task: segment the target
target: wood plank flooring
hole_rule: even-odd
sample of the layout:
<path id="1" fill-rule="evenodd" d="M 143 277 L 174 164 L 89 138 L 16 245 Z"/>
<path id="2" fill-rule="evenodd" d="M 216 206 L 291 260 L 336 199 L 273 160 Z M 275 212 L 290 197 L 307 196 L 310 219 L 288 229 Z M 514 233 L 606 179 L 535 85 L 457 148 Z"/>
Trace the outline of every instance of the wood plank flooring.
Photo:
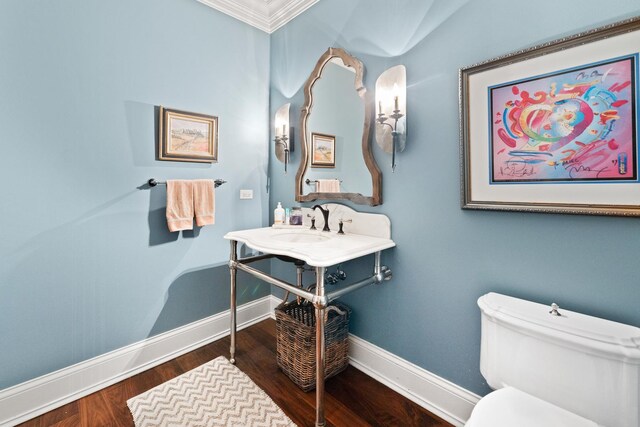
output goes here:
<path id="1" fill-rule="evenodd" d="M 222 355 L 228 358 L 229 337 L 226 337 L 78 400 L 22 424 L 23 427 L 64 426 L 83 427 L 120 426 L 133 427 L 133 421 L 126 404 L 126 400 Z M 451 425 L 354 368 L 350 366 L 346 370 L 326 382 L 326 411 L 327 425 L 336 427 L 377 426 L 394 426 L 447 427 Z M 237 336 L 236 365 L 271 397 L 299 427 L 313 426 L 315 419 L 315 392 L 304 393 L 279 370 L 276 363 L 275 321 L 270 319 L 240 331 Z"/>

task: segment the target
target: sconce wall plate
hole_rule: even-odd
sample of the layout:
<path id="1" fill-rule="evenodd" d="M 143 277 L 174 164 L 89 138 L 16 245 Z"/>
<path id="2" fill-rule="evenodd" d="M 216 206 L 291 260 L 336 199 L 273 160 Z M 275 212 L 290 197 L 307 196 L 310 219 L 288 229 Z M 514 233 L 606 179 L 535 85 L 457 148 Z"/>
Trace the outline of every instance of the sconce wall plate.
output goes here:
<path id="1" fill-rule="evenodd" d="M 406 98 L 406 67 L 403 65 L 397 65 L 386 70 L 379 76 L 376 82 L 376 141 L 383 151 L 392 154 L 393 158 L 391 167 L 395 168 L 395 152 L 403 152 L 406 146 L 406 123 L 407 117 Z M 394 142 L 394 132 L 396 137 Z"/>

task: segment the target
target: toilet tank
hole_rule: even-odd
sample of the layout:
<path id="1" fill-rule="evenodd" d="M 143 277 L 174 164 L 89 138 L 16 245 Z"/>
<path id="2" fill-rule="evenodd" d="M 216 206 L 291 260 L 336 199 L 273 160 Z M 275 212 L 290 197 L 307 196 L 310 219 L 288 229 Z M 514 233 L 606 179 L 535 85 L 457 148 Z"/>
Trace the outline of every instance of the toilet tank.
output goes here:
<path id="1" fill-rule="evenodd" d="M 618 427 L 640 427 L 640 328 L 560 309 L 561 316 L 552 315 L 548 306 L 494 293 L 489 293 L 479 298 L 482 327 L 480 369 L 488 384 L 495 389 L 511 386 L 591 420 L 603 426 Z"/>

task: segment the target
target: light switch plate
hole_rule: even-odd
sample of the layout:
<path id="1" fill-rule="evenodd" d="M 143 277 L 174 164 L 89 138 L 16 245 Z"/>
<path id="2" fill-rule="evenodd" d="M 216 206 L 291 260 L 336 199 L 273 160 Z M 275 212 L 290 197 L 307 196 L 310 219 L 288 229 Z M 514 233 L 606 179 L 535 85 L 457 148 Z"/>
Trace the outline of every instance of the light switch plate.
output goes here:
<path id="1" fill-rule="evenodd" d="M 240 192 L 240 199 L 242 200 L 253 199 L 253 190 L 249 189 L 241 189 Z"/>

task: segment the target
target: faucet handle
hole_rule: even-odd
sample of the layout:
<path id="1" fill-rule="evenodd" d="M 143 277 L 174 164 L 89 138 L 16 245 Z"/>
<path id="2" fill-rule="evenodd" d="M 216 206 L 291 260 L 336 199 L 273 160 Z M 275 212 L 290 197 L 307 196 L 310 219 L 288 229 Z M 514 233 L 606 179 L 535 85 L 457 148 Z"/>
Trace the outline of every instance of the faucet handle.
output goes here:
<path id="1" fill-rule="evenodd" d="M 310 230 L 316 230 L 315 221 L 315 216 L 313 216 L 309 214 L 306 215 L 308 216 L 306 217 L 311 218 L 311 225 Z"/>
<path id="2" fill-rule="evenodd" d="M 325 282 L 331 285 L 335 285 L 338 281 L 338 277 L 334 274 L 326 274 L 325 278 Z"/>
<path id="3" fill-rule="evenodd" d="M 339 221 L 339 230 L 337 234 L 345 234 L 343 230 L 343 224 L 346 223 L 352 223 L 352 219 L 344 219 L 340 218 Z"/>
<path id="4" fill-rule="evenodd" d="M 556 303 L 552 303 L 551 306 L 551 311 L 549 311 L 549 314 L 556 316 L 561 316 L 561 314 L 559 311 L 559 307 Z"/>

